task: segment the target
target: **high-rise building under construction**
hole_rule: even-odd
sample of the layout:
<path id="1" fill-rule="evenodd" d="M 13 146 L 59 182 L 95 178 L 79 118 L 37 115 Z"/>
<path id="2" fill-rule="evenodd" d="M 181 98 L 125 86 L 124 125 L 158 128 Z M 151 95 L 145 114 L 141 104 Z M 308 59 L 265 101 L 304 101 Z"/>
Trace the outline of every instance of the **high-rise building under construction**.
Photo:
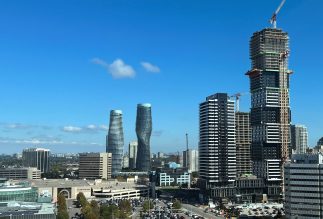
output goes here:
<path id="1" fill-rule="evenodd" d="M 250 79 L 251 105 L 251 118 L 252 136 L 251 153 L 253 164 L 253 170 L 256 175 L 260 177 L 265 177 L 269 175 L 266 163 L 269 160 L 282 164 L 288 157 L 288 150 L 290 142 L 290 117 L 289 90 L 289 76 L 291 72 L 288 68 L 289 38 L 287 33 L 280 29 L 272 28 L 267 28 L 253 34 L 250 41 L 250 48 L 251 70 L 246 73 Z"/>
<path id="2" fill-rule="evenodd" d="M 235 113 L 235 117 L 236 123 L 235 121 L 236 139 L 236 166 L 237 176 L 239 177 L 242 175 L 247 174 L 251 174 L 252 172 L 251 164 L 252 164 L 250 157 L 251 136 L 250 119 L 250 113 L 248 112 L 240 112 L 240 111 Z"/>

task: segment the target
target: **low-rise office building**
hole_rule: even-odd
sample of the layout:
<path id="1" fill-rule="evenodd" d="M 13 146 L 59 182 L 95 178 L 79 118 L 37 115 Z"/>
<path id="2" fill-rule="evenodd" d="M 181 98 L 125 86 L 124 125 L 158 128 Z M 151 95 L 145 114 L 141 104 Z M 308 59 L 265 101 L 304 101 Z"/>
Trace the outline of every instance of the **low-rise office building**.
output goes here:
<path id="1" fill-rule="evenodd" d="M 264 195 L 263 195 L 265 187 L 264 180 L 263 178 L 257 178 L 256 176 L 249 174 L 244 174 L 237 178 L 235 182 L 236 194 L 235 193 L 236 199 L 236 203 L 249 203 L 264 202 Z"/>
<path id="2" fill-rule="evenodd" d="M 111 178 L 112 168 L 112 153 L 83 153 L 79 154 L 79 178 L 86 179 L 109 179 Z"/>
<path id="3" fill-rule="evenodd" d="M 180 168 L 175 169 L 169 168 L 162 168 L 164 169 L 159 169 L 156 171 L 157 175 L 157 180 L 156 185 L 159 186 L 168 186 L 179 185 L 188 184 L 188 186 L 191 182 L 191 178 L 190 173 L 186 170 L 188 169 Z"/>
<path id="4" fill-rule="evenodd" d="M 323 153 L 318 153 L 316 154 L 296 154 L 292 155 L 291 162 L 286 164 L 285 165 L 284 175 L 285 189 L 285 201 L 284 208 L 285 206 L 286 217 L 290 219 L 299 218 L 323 218 L 323 199 L 322 195 L 323 187 Z"/>
<path id="5" fill-rule="evenodd" d="M 0 219 L 56 219 L 55 206 L 51 203 L 52 199 L 47 193 L 42 195 L 38 196 L 38 192 L 37 188 L 32 186 L 29 182 L 25 181 L 16 181 L 12 180 L 8 181 L 5 179 L 0 179 Z"/>
<path id="6" fill-rule="evenodd" d="M 100 180 L 87 180 L 53 179 L 48 179 L 44 180 L 30 180 L 31 184 L 38 189 L 38 196 L 43 196 L 43 194 L 47 194 L 55 199 L 59 194 L 63 194 L 67 199 L 76 199 L 77 193 L 83 192 L 86 198 L 104 198 L 108 199 L 127 198 L 133 198 L 146 197 L 148 194 L 148 187 L 143 185 L 138 185 L 137 183 L 128 181 L 129 182 L 119 182 L 115 180 L 110 181 Z"/>
<path id="7" fill-rule="evenodd" d="M 92 189 L 92 194 L 95 198 L 114 199 L 138 199 L 141 197 L 147 197 L 148 193 L 148 188 L 147 186 L 139 185 L 135 185 L 137 186 L 118 187 L 120 186 L 115 187 L 109 186 L 111 187 L 100 187 L 102 188 L 97 187 Z"/>
<path id="8" fill-rule="evenodd" d="M 3 180 L 0 184 L 0 202 L 9 202 L 13 201 L 26 202 L 36 202 L 38 197 L 36 188 L 31 186 L 28 182 L 17 182 L 15 183 Z"/>
<path id="9" fill-rule="evenodd" d="M 40 179 L 41 177 L 41 171 L 39 170 L 35 167 L 28 167 L 24 168 L 0 168 L 0 176 L 1 178 L 14 179 Z"/>
<path id="10" fill-rule="evenodd" d="M 24 202 L 9 202 L 7 203 L 0 203 L 0 219 L 56 219 L 55 207 L 54 204 L 50 203 L 46 203 Z"/>

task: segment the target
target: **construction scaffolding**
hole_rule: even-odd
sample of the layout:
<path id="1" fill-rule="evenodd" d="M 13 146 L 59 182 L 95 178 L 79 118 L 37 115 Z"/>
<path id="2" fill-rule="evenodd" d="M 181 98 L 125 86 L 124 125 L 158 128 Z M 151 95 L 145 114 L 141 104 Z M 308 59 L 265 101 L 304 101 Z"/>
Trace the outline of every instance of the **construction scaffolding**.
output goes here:
<path id="1" fill-rule="evenodd" d="M 281 150 L 282 167 L 289 157 L 290 132 L 290 116 L 289 89 L 289 76 L 292 72 L 287 69 L 287 67 L 286 63 L 289 53 L 288 49 L 286 51 L 280 54 L 280 75 L 279 79 L 280 83 L 280 125 L 281 141 L 282 147 L 281 145 Z"/>
<path id="2" fill-rule="evenodd" d="M 289 94 L 289 76 L 291 72 L 288 69 L 288 62 L 289 40 L 288 34 L 280 29 L 270 28 L 266 28 L 253 34 L 250 41 L 250 48 L 251 70 L 246 74 L 250 77 L 251 107 L 251 117 L 252 136 L 251 151 L 255 174 L 261 177 L 266 177 L 267 173 L 264 164 L 266 159 L 276 159 L 281 160 L 281 168 L 286 161 L 289 155 L 288 151 L 290 142 L 290 117 Z M 281 172 L 281 179 L 283 176 L 283 169 Z"/>

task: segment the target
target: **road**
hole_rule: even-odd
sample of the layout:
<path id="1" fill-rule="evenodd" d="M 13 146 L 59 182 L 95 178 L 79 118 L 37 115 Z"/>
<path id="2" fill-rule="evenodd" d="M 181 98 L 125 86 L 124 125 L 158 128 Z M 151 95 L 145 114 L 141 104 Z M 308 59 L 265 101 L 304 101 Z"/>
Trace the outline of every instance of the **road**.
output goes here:
<path id="1" fill-rule="evenodd" d="M 160 213 L 164 212 L 163 208 L 166 207 L 167 207 L 167 205 L 161 201 L 157 201 L 156 206 L 156 208 L 151 210 L 152 211 L 156 212 L 155 213 L 156 218 L 161 218 L 163 217 L 158 217 L 158 213 Z M 140 218 L 140 210 L 142 210 L 142 207 L 136 207 L 136 210 L 135 211 L 131 216 L 132 219 L 136 219 Z M 184 218 L 185 219 L 190 219 L 190 217 L 189 217 L 183 213 L 179 213 L 179 216 L 183 216 Z"/>
<path id="2" fill-rule="evenodd" d="M 69 214 L 69 218 L 73 217 L 75 214 L 75 213 L 79 213 L 80 215 L 80 209 L 82 208 L 76 208 L 74 204 L 73 206 L 73 201 L 74 201 L 76 200 L 69 199 L 65 202 L 67 202 L 67 206 L 68 210 L 67 208 Z"/>
<path id="3" fill-rule="evenodd" d="M 204 212 L 204 210 L 202 209 L 189 204 L 182 204 L 182 208 L 183 208 L 191 212 L 193 213 L 191 214 L 196 214 L 208 219 L 222 219 L 225 217 L 216 216 L 213 214 L 208 213 Z"/>
<path id="4" fill-rule="evenodd" d="M 140 218 L 140 209 L 141 211 L 142 207 L 135 207 L 136 210 L 135 210 L 131 216 L 132 219 L 136 219 Z"/>

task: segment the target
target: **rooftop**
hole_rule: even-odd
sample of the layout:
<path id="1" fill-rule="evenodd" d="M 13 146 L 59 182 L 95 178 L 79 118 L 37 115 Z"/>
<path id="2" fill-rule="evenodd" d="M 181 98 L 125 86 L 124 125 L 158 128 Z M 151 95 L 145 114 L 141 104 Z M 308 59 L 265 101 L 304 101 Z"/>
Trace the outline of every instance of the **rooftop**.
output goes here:
<path id="1" fill-rule="evenodd" d="M 48 203 L 25 202 L 24 202 L 0 202 L 0 210 L 1 216 L 17 215 L 26 214 L 32 215 L 35 214 L 54 214 L 55 212 L 55 208 L 54 204 Z"/>
<path id="2" fill-rule="evenodd" d="M 9 182 L 11 181 L 7 181 L 3 183 L 0 183 L 0 192 L 11 191 L 20 191 L 27 190 L 31 189 L 31 185 L 27 182 L 20 181 L 15 183 Z"/>
<path id="3" fill-rule="evenodd" d="M 22 151 L 29 151 L 27 152 L 34 151 L 45 151 L 49 152 L 50 150 L 49 149 L 41 148 L 27 148 Z"/>
<path id="4" fill-rule="evenodd" d="M 41 188 L 46 187 L 55 187 L 59 188 L 74 187 L 82 187 L 103 188 L 110 188 L 114 190 L 124 189 L 134 189 L 132 188 L 144 187 L 141 185 L 139 185 L 133 182 L 119 182 L 115 181 L 95 180 L 76 180 L 68 179 L 70 180 L 62 179 L 47 179 L 45 180 L 29 180 L 29 181 L 33 186 Z"/>
<path id="5" fill-rule="evenodd" d="M 151 107 L 151 104 L 149 103 L 142 103 L 137 105 L 139 106 L 137 107 Z"/>

